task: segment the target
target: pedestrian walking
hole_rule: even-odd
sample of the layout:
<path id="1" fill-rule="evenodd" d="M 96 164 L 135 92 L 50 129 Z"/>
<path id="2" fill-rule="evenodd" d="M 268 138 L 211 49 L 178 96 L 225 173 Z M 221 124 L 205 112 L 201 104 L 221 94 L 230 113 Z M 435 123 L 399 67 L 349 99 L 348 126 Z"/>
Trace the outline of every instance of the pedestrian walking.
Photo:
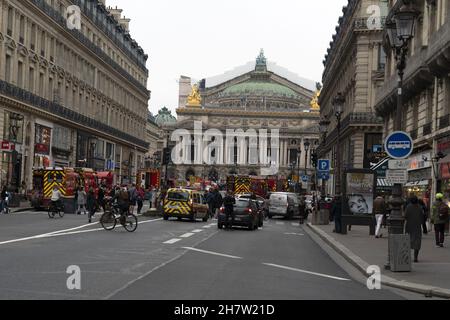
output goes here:
<path id="1" fill-rule="evenodd" d="M 81 213 L 81 209 L 83 209 L 83 213 L 86 214 L 86 207 L 87 195 L 85 191 L 84 191 L 82 187 L 79 187 L 78 191 L 77 192 L 77 214 L 80 215 Z"/>
<path id="2" fill-rule="evenodd" d="M 6 206 L 6 201 L 8 194 L 6 185 L 4 185 L 1 192 L 0 199 L 0 212 L 3 213 L 4 209 Z"/>
<path id="3" fill-rule="evenodd" d="M 419 252 L 421 248 L 422 238 L 422 229 L 423 217 L 424 215 L 422 206 L 419 204 L 419 200 L 416 196 L 410 197 L 410 204 L 407 206 L 405 214 L 406 225 L 405 228 L 406 234 L 410 234 L 411 248 L 414 252 L 414 262 L 417 263 L 418 261 Z"/>
<path id="4" fill-rule="evenodd" d="M 92 218 L 95 214 L 96 210 L 96 199 L 94 189 L 91 187 L 88 192 L 86 201 L 86 205 L 88 213 L 88 220 L 90 224 L 92 222 Z"/>
<path id="5" fill-rule="evenodd" d="M 131 187 L 128 191 L 130 195 L 130 213 L 134 213 L 134 207 L 136 206 L 137 202 L 137 191 L 135 183 L 134 185 L 133 183 Z"/>
<path id="6" fill-rule="evenodd" d="M 384 217 L 386 213 L 386 204 L 384 198 L 379 194 L 375 200 L 374 199 L 373 210 L 375 215 L 376 223 L 376 229 L 375 236 L 378 240 L 378 238 L 382 238 L 383 234 L 381 233 L 381 229 L 383 222 Z"/>
<path id="7" fill-rule="evenodd" d="M 232 192 L 230 190 L 223 200 L 223 203 L 225 208 L 226 224 L 225 222 L 226 228 L 231 230 L 233 226 L 235 221 L 234 206 L 236 204 L 236 200 Z M 231 219 L 231 224 L 230 221 L 230 217 Z"/>
<path id="8" fill-rule="evenodd" d="M 99 190 L 98 191 L 98 210 L 101 207 L 104 213 L 105 211 L 105 190 L 104 186 L 100 186 Z"/>
<path id="9" fill-rule="evenodd" d="M 429 217 L 429 211 L 424 201 L 425 200 L 419 199 L 419 204 L 421 207 L 423 211 L 422 228 L 423 235 L 424 234 L 428 234 L 428 228 L 427 224 Z"/>
<path id="10" fill-rule="evenodd" d="M 137 214 L 141 214 L 142 209 L 143 207 L 143 203 L 145 195 L 144 190 L 143 191 L 142 187 L 138 186 L 136 189 L 136 199 L 138 208 L 137 209 Z"/>
<path id="11" fill-rule="evenodd" d="M 215 189 L 214 192 L 214 217 L 218 217 L 219 212 L 221 207 L 223 203 L 223 199 L 218 189 Z"/>
<path id="12" fill-rule="evenodd" d="M 448 221 L 449 217 L 449 209 L 447 205 L 444 201 L 444 196 L 441 192 L 436 195 L 436 200 L 433 205 L 432 210 L 432 214 L 431 221 L 434 226 L 435 231 L 436 243 L 436 247 L 444 247 L 445 233 L 445 226 Z"/>
<path id="13" fill-rule="evenodd" d="M 342 199 L 340 196 L 336 196 L 333 202 L 332 211 L 332 216 L 334 217 L 335 227 L 334 232 L 339 234 L 342 233 Z"/>
<path id="14" fill-rule="evenodd" d="M 214 210 L 214 195 L 212 189 L 210 189 L 207 194 L 206 197 L 206 204 L 207 202 L 210 217 L 213 218 L 215 213 Z"/>
<path id="15" fill-rule="evenodd" d="M 299 200 L 299 209 L 300 221 L 300 225 L 304 224 L 306 213 L 307 212 L 306 205 L 306 198 L 305 196 L 301 196 Z"/>

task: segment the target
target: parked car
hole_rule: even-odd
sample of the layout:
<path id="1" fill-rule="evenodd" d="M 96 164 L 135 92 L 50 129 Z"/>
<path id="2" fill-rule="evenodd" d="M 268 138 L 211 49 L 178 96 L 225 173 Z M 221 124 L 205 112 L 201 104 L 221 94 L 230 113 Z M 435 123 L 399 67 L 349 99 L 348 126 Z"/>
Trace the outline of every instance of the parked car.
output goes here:
<path id="1" fill-rule="evenodd" d="M 236 203 L 234 206 L 234 212 L 235 218 L 233 226 L 237 226 L 246 227 L 250 230 L 256 230 L 262 225 L 263 217 L 259 208 L 257 202 L 249 199 L 241 198 L 236 198 Z M 225 212 L 225 209 L 222 205 L 218 219 L 218 228 L 221 229 L 227 224 Z"/>
<path id="2" fill-rule="evenodd" d="M 291 219 L 296 216 L 300 216 L 299 207 L 299 200 L 297 194 L 293 193 L 271 193 L 270 197 L 268 217 L 271 218 L 275 216 L 281 216 L 286 218 Z"/>

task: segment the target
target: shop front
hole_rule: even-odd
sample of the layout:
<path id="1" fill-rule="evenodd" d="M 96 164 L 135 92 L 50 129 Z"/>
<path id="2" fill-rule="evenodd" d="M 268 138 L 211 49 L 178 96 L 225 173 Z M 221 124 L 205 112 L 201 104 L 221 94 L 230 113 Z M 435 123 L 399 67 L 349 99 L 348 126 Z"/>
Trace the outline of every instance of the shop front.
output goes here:
<path id="1" fill-rule="evenodd" d="M 411 161 L 410 166 L 408 170 L 408 181 L 404 188 L 405 196 L 409 197 L 414 195 L 428 203 L 429 201 L 432 190 L 432 171 L 431 152 L 426 152 L 411 156 L 409 159 Z"/>
<path id="2" fill-rule="evenodd" d="M 48 125 L 41 124 L 36 122 L 35 129 L 35 134 L 34 157 L 34 162 L 33 164 L 34 168 L 46 168 L 52 166 L 51 155 L 51 148 L 52 128 Z"/>
<path id="3" fill-rule="evenodd" d="M 436 170 L 437 182 L 437 191 L 445 194 L 447 198 L 450 196 L 450 137 L 445 137 L 438 140 L 437 152 L 443 155 L 443 158 L 438 162 Z"/>

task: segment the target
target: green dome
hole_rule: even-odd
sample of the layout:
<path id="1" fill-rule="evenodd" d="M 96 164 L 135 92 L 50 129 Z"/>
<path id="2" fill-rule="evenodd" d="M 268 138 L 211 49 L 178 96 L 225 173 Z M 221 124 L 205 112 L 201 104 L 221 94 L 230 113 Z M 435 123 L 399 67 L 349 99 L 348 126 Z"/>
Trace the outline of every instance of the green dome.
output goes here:
<path id="1" fill-rule="evenodd" d="M 298 94 L 293 90 L 289 88 L 279 84 L 271 82 L 245 82 L 230 87 L 223 91 L 223 95 L 242 95 L 247 94 L 264 95 L 268 96 L 273 95 L 279 96 L 298 97 Z"/>
<path id="2" fill-rule="evenodd" d="M 162 126 L 170 124 L 175 124 L 177 121 L 177 119 L 172 115 L 170 110 L 166 107 L 165 107 L 160 110 L 159 109 L 158 115 L 155 116 L 155 121 L 157 125 Z"/>

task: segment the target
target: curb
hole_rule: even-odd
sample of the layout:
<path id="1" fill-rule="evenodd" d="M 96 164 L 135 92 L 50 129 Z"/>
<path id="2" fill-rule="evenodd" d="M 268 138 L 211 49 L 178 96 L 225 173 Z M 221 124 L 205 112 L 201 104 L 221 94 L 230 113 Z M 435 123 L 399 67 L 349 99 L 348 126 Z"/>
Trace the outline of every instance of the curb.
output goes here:
<path id="1" fill-rule="evenodd" d="M 307 224 L 308 228 L 312 231 L 344 258 L 348 262 L 361 272 L 365 276 L 367 276 L 367 269 L 370 265 L 343 245 L 322 230 L 308 223 Z M 450 299 L 450 290 L 442 288 L 430 286 L 398 280 L 387 276 L 382 276 L 382 284 L 391 287 L 425 295 L 427 297 L 437 297 L 446 299 Z"/>

